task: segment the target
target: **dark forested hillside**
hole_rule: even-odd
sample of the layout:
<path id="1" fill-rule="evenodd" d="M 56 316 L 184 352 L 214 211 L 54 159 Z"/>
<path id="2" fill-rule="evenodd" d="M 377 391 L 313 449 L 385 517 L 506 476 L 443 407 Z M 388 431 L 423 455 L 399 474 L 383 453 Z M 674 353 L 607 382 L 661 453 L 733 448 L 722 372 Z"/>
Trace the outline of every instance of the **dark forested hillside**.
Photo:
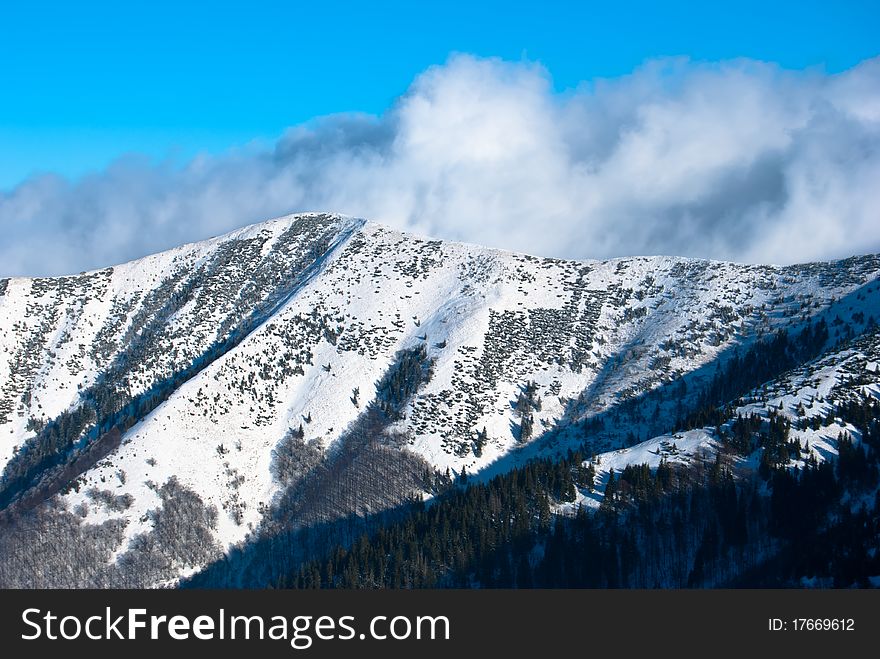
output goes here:
<path id="1" fill-rule="evenodd" d="M 599 511 L 590 515 L 580 508 L 575 516 L 553 515 L 555 503 L 574 499 L 574 487 L 591 489 L 593 472 L 578 452 L 559 462 L 537 461 L 486 483 L 461 487 L 372 535 L 362 535 L 349 549 L 338 548 L 325 559 L 312 561 L 271 585 L 296 588 L 501 587 L 763 587 L 814 584 L 842 587 L 870 585 L 869 578 L 880 573 L 880 495 L 877 490 L 880 443 L 880 403 L 867 399 L 841 408 L 838 412 L 860 428 L 865 447 L 842 435 L 839 440 L 840 458 L 834 463 L 809 461 L 803 469 L 789 469 L 768 458 L 761 470 L 748 477 L 734 476 L 734 464 L 752 449 L 743 449 L 741 435 L 751 434 L 764 453 L 778 454 L 788 434 L 774 421 L 764 424 L 737 419 L 738 434 L 729 438 L 723 451 L 685 467 L 632 465 L 609 479 Z"/>

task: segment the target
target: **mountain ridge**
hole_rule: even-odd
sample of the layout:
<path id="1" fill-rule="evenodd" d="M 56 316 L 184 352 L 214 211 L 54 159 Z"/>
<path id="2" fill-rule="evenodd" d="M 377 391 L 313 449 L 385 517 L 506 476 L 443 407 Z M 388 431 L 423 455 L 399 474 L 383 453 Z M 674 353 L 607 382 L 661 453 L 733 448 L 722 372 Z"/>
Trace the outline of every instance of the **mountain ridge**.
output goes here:
<path id="1" fill-rule="evenodd" d="M 703 381 L 695 373 L 781 329 L 797 333 L 823 318 L 832 330 L 826 349 L 846 332 L 867 333 L 877 309 L 880 256 L 868 255 L 827 263 L 765 266 L 660 256 L 588 261 L 562 261 L 412 236 L 357 218 L 317 213 L 288 216 L 117 266 L 68 277 L 1 280 L 0 289 L 0 381 L 5 383 L 0 403 L 3 485 L 14 499 L 50 472 L 37 461 L 16 492 L 10 468 L 42 450 L 53 465 L 69 465 L 89 443 L 115 428 L 120 434 L 119 445 L 76 477 L 54 503 L 86 528 L 116 525 L 108 566 L 144 555 L 146 539 L 161 526 L 156 516 L 177 492 L 188 491 L 202 502 L 207 556 L 166 566 L 144 583 L 154 585 L 186 575 L 270 526 L 281 502 L 303 496 L 301 474 L 277 477 L 279 450 L 306 458 L 301 470 L 340 469 L 364 481 L 363 465 L 391 463 L 460 477 L 534 455 L 556 455 L 587 440 L 595 453 L 610 451 L 676 430 L 675 402 L 668 396 L 656 402 L 658 414 L 643 410 L 642 395 L 692 377 L 691 388 Z M 413 473 L 395 489 L 339 503 L 342 494 L 324 489 L 320 495 L 337 499 L 310 508 L 317 515 L 368 514 L 412 496 L 432 496 L 430 482 Z M 67 413 L 82 408 L 81 427 L 39 444 Z M 359 447 L 342 466 L 333 457 L 350 444 Z M 609 418 L 602 429 L 588 429 L 600 414 Z"/>

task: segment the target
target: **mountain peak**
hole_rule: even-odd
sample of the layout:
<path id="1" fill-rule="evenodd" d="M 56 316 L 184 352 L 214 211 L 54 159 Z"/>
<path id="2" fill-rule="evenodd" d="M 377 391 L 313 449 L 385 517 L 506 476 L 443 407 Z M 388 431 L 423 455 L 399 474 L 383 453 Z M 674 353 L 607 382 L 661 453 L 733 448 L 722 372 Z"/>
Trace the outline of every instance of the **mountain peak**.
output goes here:
<path id="1" fill-rule="evenodd" d="M 855 333 L 866 332 L 878 310 L 880 259 L 874 256 L 780 268 L 661 256 L 592 261 L 563 261 L 420 237 L 360 219 L 323 212 L 288 215 L 111 268 L 69 277 L 7 280 L 0 292 L 0 501 L 7 517 L 26 514 L 43 501 L 52 501 L 81 529 L 107 529 L 107 560 L 131 554 L 162 529 L 158 515 L 174 497 L 188 498 L 200 515 L 205 552 L 124 581 L 122 562 L 100 578 L 151 585 L 181 577 L 280 520 L 296 525 L 385 510 L 414 495 L 432 496 L 426 473 L 489 477 L 537 456 L 554 456 L 587 445 L 591 453 L 611 452 L 670 433 L 693 400 L 673 386 L 698 391 L 730 357 L 779 330 L 798 332 L 822 320 L 838 332 L 837 318 Z M 347 478 L 358 479 L 358 495 L 341 488 Z M 693 435 L 693 447 L 704 445 L 705 436 Z"/>

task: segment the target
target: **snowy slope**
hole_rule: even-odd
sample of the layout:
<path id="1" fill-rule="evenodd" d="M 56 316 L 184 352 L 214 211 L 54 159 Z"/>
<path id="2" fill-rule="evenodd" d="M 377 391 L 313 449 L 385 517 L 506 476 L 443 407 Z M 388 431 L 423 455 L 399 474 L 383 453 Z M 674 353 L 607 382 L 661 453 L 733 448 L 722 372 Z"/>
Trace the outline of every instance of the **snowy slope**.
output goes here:
<path id="1" fill-rule="evenodd" d="M 718 430 L 730 436 L 735 418 L 757 417 L 764 424 L 772 418 L 787 420 L 790 424 L 789 439 L 803 447 L 802 454 L 786 463 L 789 468 L 803 468 L 810 459 L 820 463 L 835 458 L 838 453 L 838 438 L 843 435 L 857 442 L 861 441 L 860 430 L 835 413 L 842 404 L 880 398 L 880 326 L 865 327 L 863 333 L 762 385 L 747 393 L 728 412 L 727 421 L 717 426 L 663 434 L 632 446 L 598 454 L 585 464 L 592 463 L 596 471 L 594 491 L 580 491 L 574 503 L 560 505 L 560 511 L 572 513 L 578 505 L 597 508 L 604 497 L 603 491 L 611 471 L 620 472 L 628 465 L 646 464 L 655 470 L 663 459 L 670 463 L 688 464 L 697 459 L 711 459 L 722 445 Z M 847 309 L 859 317 L 872 306 L 872 296 L 880 287 L 876 283 L 859 295 Z M 736 457 L 733 465 L 735 473 L 745 475 L 757 469 L 760 454 L 758 450 L 746 457 Z"/>
<path id="2" fill-rule="evenodd" d="M 121 444 L 82 474 L 60 501 L 89 525 L 119 518 L 126 526 L 114 556 L 123 555 L 135 538 L 154 524 L 148 513 L 162 504 L 158 489 L 173 477 L 218 511 L 213 537 L 222 550 L 243 541 L 255 530 L 283 487 L 272 475 L 273 451 L 284 436 L 301 428 L 305 439 L 331 456 L 377 395 L 376 386 L 404 350 L 424 345 L 432 365 L 430 379 L 406 403 L 402 417 L 391 426 L 409 449 L 439 471 L 491 474 L 537 454 L 559 452 L 584 440 L 580 423 L 624 406 L 630 398 L 690 375 L 695 382 L 723 356 L 780 327 L 797 327 L 820 315 L 845 318 L 848 327 L 860 330 L 880 308 L 880 258 L 870 256 L 833 263 L 783 267 L 745 265 L 667 257 L 568 262 L 425 239 L 352 218 L 315 214 L 286 217 L 103 271 L 53 279 L 10 279 L 0 286 L 0 464 L 7 465 L 52 419 L 82 403 L 92 387 L 106 387 L 109 379 L 122 402 L 168 386 L 169 392 L 123 433 Z M 606 468 L 620 461 L 654 462 L 672 441 L 682 452 L 712 443 L 706 433 L 667 434 L 619 454 L 627 436 L 611 422 L 597 435 Z M 660 417 L 626 425 L 642 439 L 674 430 L 672 409 L 659 408 Z M 536 384 L 531 436 L 525 436 L 516 402 L 529 382 Z M 814 391 L 800 388 L 793 395 L 816 398 L 829 388 L 830 374 Z M 93 487 L 124 498 L 126 506 L 94 495 Z M 485 428 L 486 443 L 478 447 L 478 434 Z M 181 575 L 200 566 L 182 565 Z"/>

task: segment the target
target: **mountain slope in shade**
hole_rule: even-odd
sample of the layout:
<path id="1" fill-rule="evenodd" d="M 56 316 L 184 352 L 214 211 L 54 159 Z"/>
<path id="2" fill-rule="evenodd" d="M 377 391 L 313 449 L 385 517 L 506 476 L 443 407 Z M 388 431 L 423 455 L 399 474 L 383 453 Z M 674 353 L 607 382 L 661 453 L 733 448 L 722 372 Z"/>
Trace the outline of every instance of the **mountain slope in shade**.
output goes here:
<path id="1" fill-rule="evenodd" d="M 286 217 L 102 271 L 61 278 L 0 280 L 0 497 L 7 525 L 33 517 L 48 500 L 74 536 L 100 528 L 102 549 L 69 585 L 157 585 L 191 573 L 281 519 L 294 526 L 374 514 L 416 495 L 432 496 L 431 473 L 490 476 L 531 458 L 583 446 L 619 461 L 645 461 L 642 455 L 672 441 L 685 458 L 689 447 L 711 446 L 711 431 L 693 431 L 678 438 L 672 434 L 721 364 L 782 328 L 795 334 L 822 321 L 831 329 L 818 354 L 856 335 L 871 336 L 880 305 L 880 257 L 778 268 L 656 256 L 573 263 L 421 238 L 355 219 L 332 215 L 310 214 Z M 200 550 L 180 551 L 158 567 L 140 568 L 182 521 L 174 517 L 180 507 L 200 519 L 189 541 Z M 781 396 L 826 396 L 842 363 L 855 357 L 829 352 L 825 379 L 806 395 L 806 377 L 778 384 Z M 17 584 L 54 585 L 25 575 Z M 815 446 L 833 453 L 833 443 L 816 438 Z M 641 449 L 617 450 L 648 440 Z"/>

